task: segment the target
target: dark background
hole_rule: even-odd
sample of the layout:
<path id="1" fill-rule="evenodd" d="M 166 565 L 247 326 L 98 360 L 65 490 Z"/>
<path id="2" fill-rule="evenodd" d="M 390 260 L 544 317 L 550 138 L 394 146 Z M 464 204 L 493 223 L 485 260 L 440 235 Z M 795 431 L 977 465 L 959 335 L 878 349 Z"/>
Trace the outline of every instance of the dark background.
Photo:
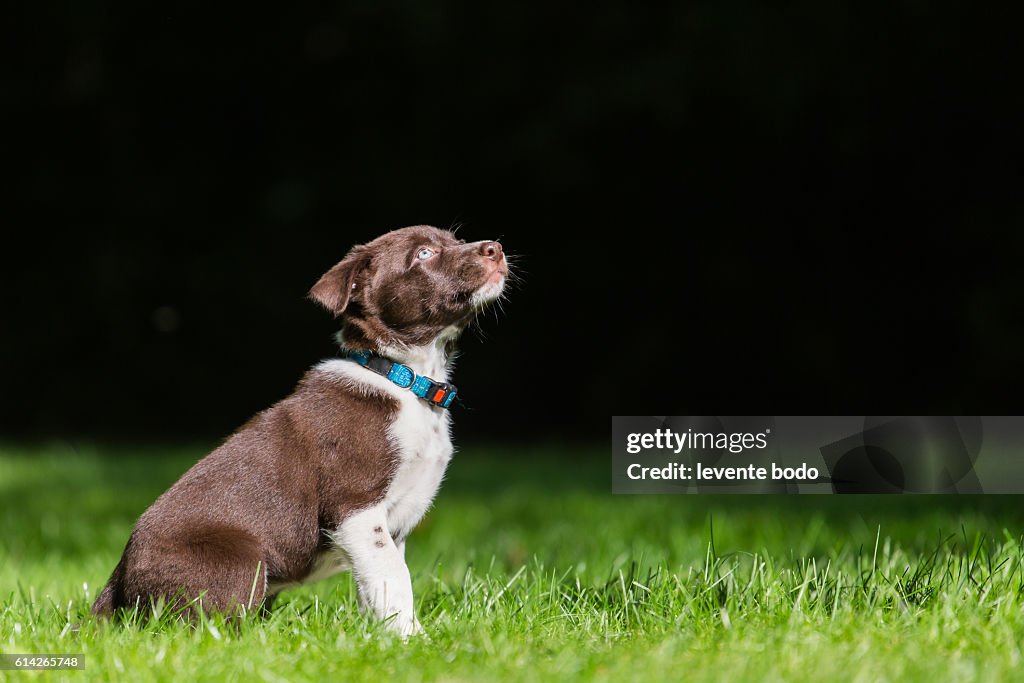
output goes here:
<path id="1" fill-rule="evenodd" d="M 869 11 L 863 3 L 807 2 L 759 5 L 721 1 L 638 8 L 625 4 L 526 7 L 518 3 L 311 3 L 244 7 L 112 4 L 83 0 L 54 7 L 27 3 L 7 25 L 0 104 L 5 113 L 4 275 L 0 435 L 206 438 L 224 434 L 289 391 L 306 367 L 332 353 L 333 321 L 304 298 L 307 289 L 353 245 L 399 225 L 460 223 L 468 240 L 498 237 L 518 259 L 524 282 L 485 324 L 486 342 L 470 334 L 454 377 L 468 406 L 456 410 L 457 435 L 483 439 L 607 439 L 611 414 L 1019 414 L 1022 408 L 1021 139 L 1024 104 L 1016 55 L 1022 18 L 1008 11 L 897 1 Z"/>

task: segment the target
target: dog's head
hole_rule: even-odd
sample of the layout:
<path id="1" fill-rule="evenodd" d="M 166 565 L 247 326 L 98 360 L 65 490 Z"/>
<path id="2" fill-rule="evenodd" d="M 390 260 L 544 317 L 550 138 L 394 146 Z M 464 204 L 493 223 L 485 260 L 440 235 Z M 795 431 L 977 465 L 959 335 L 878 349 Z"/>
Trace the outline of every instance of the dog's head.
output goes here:
<path id="1" fill-rule="evenodd" d="M 460 332 L 477 313 L 500 296 L 509 272 L 501 244 L 496 241 L 464 242 L 449 231 L 429 226 L 412 226 L 387 233 L 368 243 L 354 247 L 346 257 L 322 276 L 310 292 L 310 297 L 343 321 L 342 336 L 351 348 L 374 348 L 382 346 L 420 346 L 435 341 L 446 331 Z"/>

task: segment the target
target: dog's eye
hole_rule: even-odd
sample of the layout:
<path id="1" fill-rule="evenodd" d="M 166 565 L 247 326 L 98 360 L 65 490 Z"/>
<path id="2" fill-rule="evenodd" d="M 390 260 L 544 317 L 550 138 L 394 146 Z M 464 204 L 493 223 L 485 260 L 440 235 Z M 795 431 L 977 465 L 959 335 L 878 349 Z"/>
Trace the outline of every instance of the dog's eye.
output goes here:
<path id="1" fill-rule="evenodd" d="M 425 248 L 421 248 L 417 254 L 417 258 L 420 260 L 425 260 L 431 258 L 435 253 L 432 249 L 424 247 Z"/>

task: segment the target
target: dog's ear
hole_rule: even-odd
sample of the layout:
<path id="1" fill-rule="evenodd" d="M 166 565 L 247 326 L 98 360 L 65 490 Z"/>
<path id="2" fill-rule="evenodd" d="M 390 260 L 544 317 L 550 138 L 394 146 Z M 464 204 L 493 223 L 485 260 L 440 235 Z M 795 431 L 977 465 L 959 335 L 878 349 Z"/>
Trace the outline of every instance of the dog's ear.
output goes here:
<path id="1" fill-rule="evenodd" d="M 369 251 L 361 247 L 356 247 L 340 262 L 327 271 L 311 289 L 308 296 L 329 311 L 336 317 L 340 316 L 347 308 L 357 286 L 356 277 L 370 263 L 370 256 Z"/>

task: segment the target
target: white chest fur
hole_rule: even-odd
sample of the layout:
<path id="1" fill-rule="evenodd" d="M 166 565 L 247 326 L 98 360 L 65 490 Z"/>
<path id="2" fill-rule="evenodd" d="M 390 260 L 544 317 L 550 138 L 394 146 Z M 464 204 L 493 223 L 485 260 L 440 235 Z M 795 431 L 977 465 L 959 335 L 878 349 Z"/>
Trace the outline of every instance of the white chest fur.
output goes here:
<path id="1" fill-rule="evenodd" d="M 398 402 L 399 410 L 388 430 L 387 438 L 393 443 L 399 461 L 397 469 L 382 502 L 387 512 L 388 531 L 400 543 L 423 517 L 436 495 L 453 452 L 450 434 L 450 416 L 448 411 L 433 407 L 407 390 L 349 360 L 332 360 L 321 363 L 321 370 L 342 375 L 356 386 L 362 385 L 386 392 Z M 401 358 L 418 374 L 426 375 L 438 381 L 447 381 L 447 372 L 440 344 L 402 354 Z"/>
<path id="2" fill-rule="evenodd" d="M 448 412 L 433 408 L 409 392 L 410 399 L 403 399 L 402 406 L 389 431 L 389 437 L 395 445 L 400 459 L 398 468 L 385 496 L 384 504 L 387 510 L 388 527 L 392 536 L 399 542 L 414 528 L 429 508 L 439 488 L 453 452 L 449 428 L 450 422 Z"/>
<path id="3" fill-rule="evenodd" d="M 399 411 L 385 436 L 394 444 L 399 464 L 380 506 L 385 510 L 387 530 L 400 549 L 404 548 L 404 540 L 426 513 L 436 495 L 453 452 L 450 436 L 450 417 L 448 411 L 432 407 L 420 398 L 350 360 L 330 360 L 319 364 L 319 370 L 341 376 L 353 386 L 384 391 L 399 403 Z M 304 583 L 317 581 L 351 568 L 351 558 L 339 547 L 320 554 Z M 439 381 L 447 381 L 447 372 L 442 364 L 431 364 L 426 371 L 423 363 L 409 364 L 414 370 Z M 290 584 L 269 584 L 268 594 L 276 593 Z M 334 530 L 327 530 L 333 538 Z"/>

